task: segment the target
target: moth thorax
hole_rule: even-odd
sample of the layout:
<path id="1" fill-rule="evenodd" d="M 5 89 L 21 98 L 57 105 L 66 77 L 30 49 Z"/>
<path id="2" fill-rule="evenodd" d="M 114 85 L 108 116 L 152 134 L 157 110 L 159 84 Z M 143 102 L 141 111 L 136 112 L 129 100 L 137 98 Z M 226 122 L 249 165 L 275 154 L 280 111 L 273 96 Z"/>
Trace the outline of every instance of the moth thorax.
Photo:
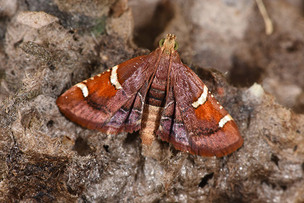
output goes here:
<path id="1" fill-rule="evenodd" d="M 160 122 L 162 107 L 153 106 L 151 105 L 145 104 L 143 114 L 141 127 L 140 134 L 142 141 L 143 144 L 147 145 L 151 145 L 152 143 L 155 139 L 156 130 L 158 129 Z"/>

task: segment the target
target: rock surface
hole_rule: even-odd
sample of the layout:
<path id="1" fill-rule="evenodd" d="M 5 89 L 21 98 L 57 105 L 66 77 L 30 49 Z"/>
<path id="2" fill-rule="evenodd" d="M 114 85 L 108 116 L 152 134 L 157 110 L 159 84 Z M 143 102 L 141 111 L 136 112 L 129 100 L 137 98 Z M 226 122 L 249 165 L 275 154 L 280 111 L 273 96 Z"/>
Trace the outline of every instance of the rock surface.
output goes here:
<path id="1" fill-rule="evenodd" d="M 304 21 L 301 0 L 264 1 L 264 5 L 273 24 L 274 32 L 266 36 L 264 21 L 255 1 L 217 0 L 200 1 L 196 0 L 184 1 L 137 0 L 97 1 L 35 1 L 0 1 L 0 192 L 0 202 L 157 202 L 304 202 L 304 59 Z M 132 57 L 149 53 L 145 48 L 153 49 L 159 39 L 167 33 L 176 33 L 180 47 L 179 52 L 184 62 L 195 70 L 220 102 L 230 113 L 237 123 L 244 139 L 244 145 L 231 155 L 221 158 L 205 158 L 176 151 L 170 144 L 159 141 L 160 147 L 147 152 L 143 150 L 138 133 L 111 136 L 82 128 L 68 120 L 60 113 L 55 103 L 57 97 L 74 84 L 101 72 Z"/>

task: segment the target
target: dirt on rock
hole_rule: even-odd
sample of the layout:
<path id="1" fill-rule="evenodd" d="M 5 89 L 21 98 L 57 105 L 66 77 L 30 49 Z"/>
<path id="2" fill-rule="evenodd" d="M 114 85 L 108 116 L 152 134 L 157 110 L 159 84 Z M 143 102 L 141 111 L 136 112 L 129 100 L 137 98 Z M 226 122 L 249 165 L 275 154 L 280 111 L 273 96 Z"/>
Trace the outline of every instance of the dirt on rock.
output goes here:
<path id="1" fill-rule="evenodd" d="M 69 0 L 11 1 L 0 0 L 0 202 L 208 202 L 304 202 L 304 16 L 304 2 L 299 0 L 256 1 L 218 0 L 201 1 L 197 0 L 143 0 L 73 1 Z M 157 141 L 159 145 L 147 152 L 142 146 L 138 132 L 130 134 L 124 133 L 114 136 L 83 128 L 66 119 L 60 112 L 55 102 L 58 96 L 75 84 L 133 57 L 146 54 L 155 49 L 159 40 L 168 33 L 176 34 L 182 60 L 197 73 L 217 99 L 233 117 L 244 139 L 244 144 L 239 150 L 222 158 L 197 156 L 178 151 L 168 143 Z"/>

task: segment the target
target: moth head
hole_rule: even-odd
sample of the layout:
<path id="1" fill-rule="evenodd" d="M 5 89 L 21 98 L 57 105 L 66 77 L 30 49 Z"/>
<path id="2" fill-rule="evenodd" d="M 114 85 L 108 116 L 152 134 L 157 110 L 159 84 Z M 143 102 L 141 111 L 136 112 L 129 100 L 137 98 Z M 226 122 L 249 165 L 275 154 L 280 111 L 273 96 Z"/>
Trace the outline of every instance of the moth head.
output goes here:
<path id="1" fill-rule="evenodd" d="M 167 34 L 166 38 L 161 39 L 159 43 L 159 45 L 164 52 L 169 54 L 173 52 L 178 49 L 178 43 L 176 41 L 176 36 L 173 34 Z"/>

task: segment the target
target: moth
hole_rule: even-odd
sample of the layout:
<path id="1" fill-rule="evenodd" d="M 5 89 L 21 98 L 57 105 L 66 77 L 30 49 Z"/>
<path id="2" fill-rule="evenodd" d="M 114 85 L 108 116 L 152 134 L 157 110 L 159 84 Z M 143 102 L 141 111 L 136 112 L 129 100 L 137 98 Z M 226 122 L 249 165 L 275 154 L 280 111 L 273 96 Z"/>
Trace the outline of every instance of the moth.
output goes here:
<path id="1" fill-rule="evenodd" d="M 98 130 L 107 134 L 117 134 L 123 132 L 129 133 L 140 130 L 142 143 L 149 146 L 155 140 L 155 135 L 162 140 L 170 143 L 178 150 L 196 155 L 221 157 L 230 154 L 242 146 L 243 140 L 235 122 L 228 112 L 223 108 L 196 74 L 187 66 L 181 62 L 177 49 L 176 36 L 169 33 L 165 38 L 160 41 L 160 46 L 150 54 L 130 59 L 102 73 L 76 84 L 60 96 L 56 102 L 61 112 L 70 120 L 86 128 Z"/>

